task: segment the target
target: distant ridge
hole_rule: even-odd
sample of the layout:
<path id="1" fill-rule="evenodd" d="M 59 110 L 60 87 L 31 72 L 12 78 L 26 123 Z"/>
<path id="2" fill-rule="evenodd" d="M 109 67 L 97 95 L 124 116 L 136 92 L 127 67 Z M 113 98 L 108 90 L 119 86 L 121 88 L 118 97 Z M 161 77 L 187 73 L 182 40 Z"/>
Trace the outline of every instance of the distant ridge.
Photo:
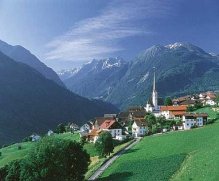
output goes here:
<path id="1" fill-rule="evenodd" d="M 156 45 L 149 48 L 142 52 L 129 62 L 123 60 L 119 67 L 108 67 L 108 69 L 102 69 L 103 64 L 107 61 L 111 64 L 115 64 L 118 63 L 119 59 L 110 59 L 96 60 L 82 66 L 80 70 L 68 79 L 63 81 L 70 90 L 80 95 L 90 98 L 99 98 L 103 100 L 108 101 L 116 105 L 122 109 L 124 109 L 131 105 L 145 105 L 147 99 L 151 96 L 152 86 L 152 70 L 154 66 L 157 67 L 157 81 L 158 95 L 163 97 L 168 96 L 173 96 L 184 95 L 199 91 L 215 90 L 219 89 L 219 57 L 215 54 L 205 52 L 204 50 L 190 43 L 178 42 L 165 46 L 161 45 Z"/>
<path id="2" fill-rule="evenodd" d="M 7 44 L 7 43 L 0 40 L 0 51 L 2 52 L 9 57 L 18 62 L 20 62 L 30 66 L 31 67 L 35 69 L 48 79 L 51 80 L 52 80 L 61 86 L 64 86 L 63 82 L 62 82 L 58 76 L 52 69 L 48 67 L 43 63 L 34 55 L 28 50 L 23 47 L 19 45 L 14 46 Z"/>
<path id="3" fill-rule="evenodd" d="M 113 105 L 100 101 L 86 99 L 71 92 L 65 88 L 58 85 L 54 82 L 45 78 L 45 77 L 36 70 L 25 64 L 17 62 L 0 52 L 0 145 L 15 142 L 33 133 L 33 132 L 45 134 L 49 129 L 53 129 L 60 123 L 74 122 L 76 124 L 81 125 L 90 119 L 97 116 L 101 116 L 105 113 L 117 113 L 119 110 Z"/>

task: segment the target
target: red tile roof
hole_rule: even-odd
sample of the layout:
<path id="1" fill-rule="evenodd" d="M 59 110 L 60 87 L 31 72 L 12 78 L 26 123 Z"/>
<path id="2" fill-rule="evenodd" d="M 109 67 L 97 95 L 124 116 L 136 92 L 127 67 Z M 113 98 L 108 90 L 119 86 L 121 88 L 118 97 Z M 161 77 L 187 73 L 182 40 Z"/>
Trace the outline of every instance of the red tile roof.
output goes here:
<path id="1" fill-rule="evenodd" d="M 102 131 L 103 130 L 93 129 L 92 129 L 90 133 L 89 132 L 88 136 L 98 136 Z"/>
<path id="2" fill-rule="evenodd" d="M 117 121 L 113 120 L 106 120 L 100 125 L 100 129 L 108 129 Z"/>
<path id="3" fill-rule="evenodd" d="M 99 128 L 106 120 L 115 120 L 115 118 L 109 117 L 96 117 L 94 123 L 95 128 Z"/>
<path id="4" fill-rule="evenodd" d="M 177 116 L 177 115 L 180 116 L 184 115 L 186 112 L 184 111 L 172 111 L 171 113 L 172 115 Z"/>
<path id="5" fill-rule="evenodd" d="M 186 105 L 182 105 L 180 106 L 161 106 L 161 111 L 186 111 L 187 110 L 187 106 Z"/>

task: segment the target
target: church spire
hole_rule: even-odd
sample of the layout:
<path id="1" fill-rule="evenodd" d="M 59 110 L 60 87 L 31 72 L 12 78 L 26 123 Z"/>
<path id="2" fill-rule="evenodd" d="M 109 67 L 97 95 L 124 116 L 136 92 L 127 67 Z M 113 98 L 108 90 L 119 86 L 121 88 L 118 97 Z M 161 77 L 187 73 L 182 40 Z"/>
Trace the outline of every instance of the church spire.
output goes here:
<path id="1" fill-rule="evenodd" d="M 153 85 L 152 98 L 152 102 L 155 110 L 159 109 L 158 108 L 158 95 L 156 89 L 156 78 L 155 69 L 157 68 L 153 67 L 154 71 L 154 76 Z"/>
<path id="2" fill-rule="evenodd" d="M 154 75 L 153 86 L 153 91 L 157 90 L 156 89 L 156 80 L 155 69 L 157 68 L 153 67 L 154 71 Z"/>

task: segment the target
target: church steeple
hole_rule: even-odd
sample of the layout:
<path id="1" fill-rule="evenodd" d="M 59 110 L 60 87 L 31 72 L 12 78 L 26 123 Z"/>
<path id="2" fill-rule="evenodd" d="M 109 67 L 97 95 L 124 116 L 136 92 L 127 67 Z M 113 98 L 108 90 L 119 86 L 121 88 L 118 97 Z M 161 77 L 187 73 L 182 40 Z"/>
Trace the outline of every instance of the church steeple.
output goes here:
<path id="1" fill-rule="evenodd" d="M 157 68 L 153 67 L 154 71 L 153 87 L 152 96 L 152 102 L 155 110 L 159 109 L 158 108 L 158 95 L 156 89 L 156 74 L 155 69 Z"/>
<path id="2" fill-rule="evenodd" d="M 156 80 L 155 69 L 157 68 L 153 67 L 154 71 L 154 75 L 153 86 L 153 91 L 156 91 Z"/>

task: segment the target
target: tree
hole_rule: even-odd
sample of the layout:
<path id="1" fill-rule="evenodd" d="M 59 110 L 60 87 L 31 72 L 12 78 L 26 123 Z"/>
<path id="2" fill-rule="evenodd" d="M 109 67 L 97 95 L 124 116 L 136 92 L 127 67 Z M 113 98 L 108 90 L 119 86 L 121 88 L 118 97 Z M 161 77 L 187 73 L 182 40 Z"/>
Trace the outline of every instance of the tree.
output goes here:
<path id="1" fill-rule="evenodd" d="M 166 121 L 166 118 L 164 116 L 160 116 L 158 118 L 157 116 L 156 122 L 161 125 L 160 126 L 162 129 Z"/>
<path id="2" fill-rule="evenodd" d="M 4 181 L 7 175 L 8 171 L 8 165 L 5 166 L 0 168 L 0 180 L 3 181 Z"/>
<path id="3" fill-rule="evenodd" d="M 173 105 L 172 101 L 170 97 L 166 97 L 165 100 L 164 104 L 165 106 L 169 106 Z"/>
<path id="4" fill-rule="evenodd" d="M 97 140 L 95 144 L 95 146 L 98 152 L 100 157 L 107 157 L 105 156 L 110 155 L 110 153 L 112 153 L 114 148 L 112 136 L 109 132 L 105 131 L 107 132 L 102 132 Z"/>
<path id="5" fill-rule="evenodd" d="M 86 142 L 87 137 L 86 136 L 82 136 L 80 139 L 80 143 L 83 147 Z"/>
<path id="6" fill-rule="evenodd" d="M 18 161 L 9 165 L 9 170 L 8 174 L 6 178 L 15 178 L 16 175 L 16 181 L 33 181 L 31 180 L 40 181 L 46 181 L 50 180 L 57 181 L 79 181 L 84 180 L 84 175 L 87 171 L 90 160 L 89 156 L 79 143 L 68 140 L 65 140 L 52 137 L 45 137 L 37 144 L 26 158 L 25 160 Z M 12 180 L 14 179 L 7 179 Z"/>
<path id="7" fill-rule="evenodd" d="M 66 132 L 66 130 L 65 125 L 61 123 L 61 124 L 58 125 L 55 131 L 55 133 L 59 133 L 58 134 Z"/>
<path id="8" fill-rule="evenodd" d="M 8 169 L 7 171 L 7 175 L 5 179 L 7 181 L 16 181 L 20 180 L 21 165 L 22 165 L 23 160 L 17 160 L 13 161 L 8 165 L 7 169 Z"/>
<path id="9" fill-rule="evenodd" d="M 132 132 L 132 126 L 134 121 L 133 120 L 129 120 L 128 123 L 128 131 L 131 132 Z"/>
<path id="10" fill-rule="evenodd" d="M 148 123 L 148 127 L 152 128 L 153 127 L 151 126 L 156 124 L 156 116 L 155 118 L 154 114 L 150 113 L 147 113 L 145 117 L 146 122 Z"/>
<path id="11" fill-rule="evenodd" d="M 194 106 L 189 106 L 191 105 L 188 106 L 186 111 L 189 112 L 193 112 L 194 110 Z"/>
<path id="12" fill-rule="evenodd" d="M 219 93 L 217 93 L 216 98 L 217 106 L 219 106 Z"/>
<path id="13" fill-rule="evenodd" d="M 202 103 L 197 101 L 196 100 L 194 107 L 194 109 L 199 109 L 203 107 Z"/>

